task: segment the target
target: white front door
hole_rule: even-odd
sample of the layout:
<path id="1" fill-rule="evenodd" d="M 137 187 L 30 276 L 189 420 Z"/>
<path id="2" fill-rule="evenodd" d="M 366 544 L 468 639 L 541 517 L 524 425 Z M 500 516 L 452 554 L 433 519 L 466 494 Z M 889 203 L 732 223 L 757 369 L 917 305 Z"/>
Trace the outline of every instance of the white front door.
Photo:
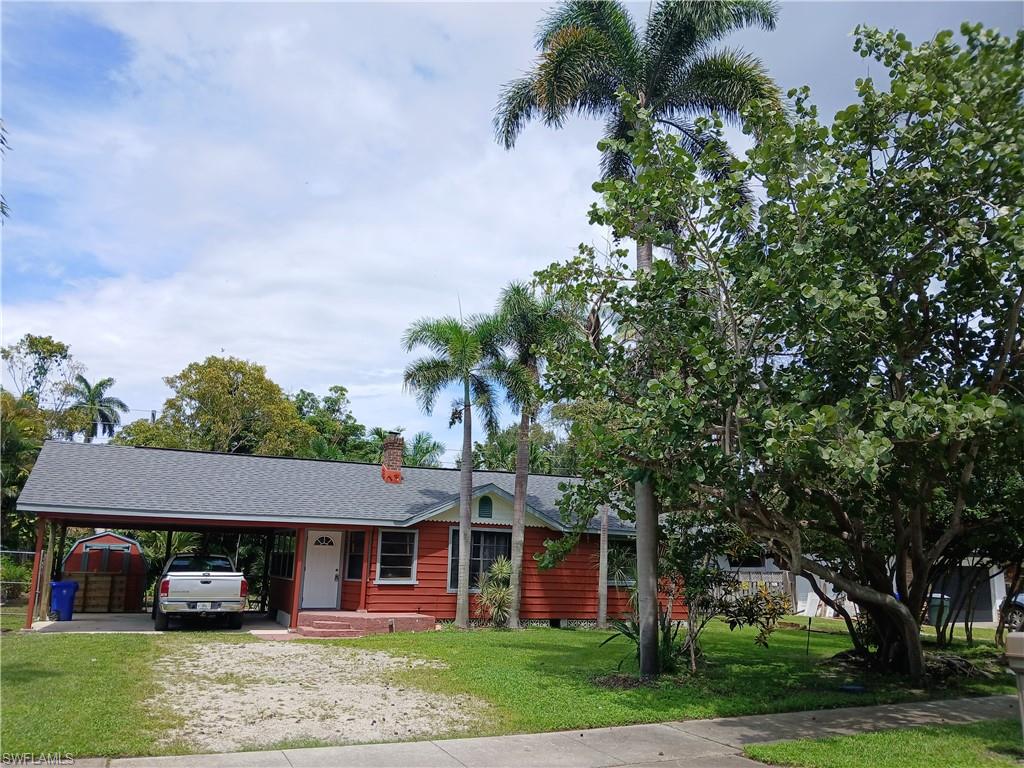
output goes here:
<path id="1" fill-rule="evenodd" d="M 301 607 L 305 609 L 336 609 L 338 605 L 340 582 L 340 570 L 342 547 L 342 533 L 337 531 L 323 531 L 307 530 Z"/>

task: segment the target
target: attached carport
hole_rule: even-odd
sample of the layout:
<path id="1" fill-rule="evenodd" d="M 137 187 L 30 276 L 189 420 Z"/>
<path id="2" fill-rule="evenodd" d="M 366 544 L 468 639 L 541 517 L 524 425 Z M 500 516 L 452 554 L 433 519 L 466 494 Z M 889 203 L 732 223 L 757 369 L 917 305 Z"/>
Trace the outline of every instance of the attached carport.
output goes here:
<path id="1" fill-rule="evenodd" d="M 190 531 L 205 537 L 254 537 L 262 544 L 261 573 L 246 574 L 259 577 L 261 591 L 258 609 L 294 629 L 301 609 L 307 537 L 311 543 L 329 533 L 339 553 L 351 537 L 361 553 L 362 572 L 345 585 L 346 604 L 342 607 L 339 587 L 337 609 L 365 610 L 372 530 L 365 519 L 346 519 L 333 510 L 350 489 L 338 481 L 328 462 L 299 462 L 276 458 L 47 441 L 18 500 L 18 510 L 36 515 L 35 551 L 25 628 L 47 618 L 51 577 L 57 574 L 68 528 L 112 529 L 125 532 L 164 531 L 168 549 L 152 558 L 162 567 L 170 555 L 171 532 Z M 336 566 L 319 578 L 338 579 Z M 234 556 L 234 550 L 216 553 Z"/>
<path id="2" fill-rule="evenodd" d="M 67 529 L 72 528 L 93 528 L 126 531 L 158 531 L 166 534 L 166 546 L 159 567 L 171 556 L 172 533 L 178 531 L 196 533 L 202 536 L 257 537 L 263 543 L 262 572 L 260 576 L 261 593 L 255 610 L 265 614 L 271 607 L 270 574 L 271 549 L 276 536 L 286 534 L 296 542 L 295 571 L 301 574 L 305 527 L 253 521 L 183 520 L 179 517 L 126 516 L 115 510 L 92 510 L 86 515 L 49 509 L 37 512 L 35 551 L 25 627 L 30 629 L 35 621 L 47 619 L 51 578 L 60 576 L 60 554 L 64 551 Z M 293 587 L 287 597 L 290 617 L 297 616 L 299 590 Z M 98 616 L 85 614 L 78 617 L 83 620 L 98 621 Z M 301 580 L 292 578 L 293 584 Z M 247 574 L 250 578 L 258 574 Z"/>

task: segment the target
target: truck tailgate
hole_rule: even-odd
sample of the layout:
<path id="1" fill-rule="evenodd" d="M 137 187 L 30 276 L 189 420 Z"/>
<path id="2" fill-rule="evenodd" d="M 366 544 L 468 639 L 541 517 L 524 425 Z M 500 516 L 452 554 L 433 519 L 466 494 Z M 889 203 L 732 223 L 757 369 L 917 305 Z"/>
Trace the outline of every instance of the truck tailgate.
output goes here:
<path id="1" fill-rule="evenodd" d="M 242 573 L 169 573 L 165 578 L 169 579 L 169 589 L 167 599 L 172 600 L 203 601 L 239 601 Z"/>

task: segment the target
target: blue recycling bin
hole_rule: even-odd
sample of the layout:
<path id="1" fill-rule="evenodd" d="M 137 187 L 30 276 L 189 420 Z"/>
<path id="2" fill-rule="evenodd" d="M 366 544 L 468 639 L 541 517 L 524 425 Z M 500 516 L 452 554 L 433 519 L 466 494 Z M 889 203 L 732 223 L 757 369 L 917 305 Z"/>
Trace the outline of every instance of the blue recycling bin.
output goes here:
<path id="1" fill-rule="evenodd" d="M 75 597 L 79 586 L 76 581 L 52 581 L 51 586 L 50 610 L 58 616 L 58 621 L 68 621 L 72 620 Z"/>

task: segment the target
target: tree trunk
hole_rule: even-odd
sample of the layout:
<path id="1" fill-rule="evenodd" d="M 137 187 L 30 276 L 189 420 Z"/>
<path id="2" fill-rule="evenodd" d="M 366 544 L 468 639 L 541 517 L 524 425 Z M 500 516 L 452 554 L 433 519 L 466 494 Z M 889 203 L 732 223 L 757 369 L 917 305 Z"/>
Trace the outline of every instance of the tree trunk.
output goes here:
<path id="1" fill-rule="evenodd" d="M 518 429 L 511 543 L 511 572 L 510 581 L 511 603 L 507 625 L 511 629 L 518 629 L 521 600 L 521 580 L 523 565 L 523 555 L 525 531 L 525 509 L 528 484 L 529 462 L 529 445 L 531 413 L 529 408 L 525 405 L 521 408 L 520 423 Z"/>
<path id="2" fill-rule="evenodd" d="M 638 599 L 640 676 L 653 676 L 659 673 L 658 641 L 657 563 L 658 549 L 658 529 L 657 510 L 652 481 L 648 478 L 635 483 L 635 502 L 637 563 L 637 591 Z M 637 272 L 651 273 L 653 262 L 653 244 L 649 241 L 637 243 Z"/>
<path id="3" fill-rule="evenodd" d="M 472 434 L 470 390 L 470 382 L 467 378 L 464 383 L 463 426 L 463 440 L 460 479 L 459 550 L 459 560 L 456 615 L 455 620 L 456 626 L 463 629 L 469 629 L 469 595 L 471 543 L 472 495 Z"/>
<path id="4" fill-rule="evenodd" d="M 802 555 L 798 561 L 799 567 L 837 587 L 870 613 L 882 640 L 876 659 L 883 668 L 900 672 L 918 681 L 924 676 L 924 657 L 918 622 L 911 610 L 891 594 L 885 593 L 843 576 L 836 571 L 815 560 Z"/>
<path id="5" fill-rule="evenodd" d="M 598 581 L 598 599 L 597 626 L 601 629 L 606 629 L 608 625 L 607 609 L 608 589 L 608 535 L 609 513 L 607 505 L 601 505 L 600 510 L 599 570 Z"/>

